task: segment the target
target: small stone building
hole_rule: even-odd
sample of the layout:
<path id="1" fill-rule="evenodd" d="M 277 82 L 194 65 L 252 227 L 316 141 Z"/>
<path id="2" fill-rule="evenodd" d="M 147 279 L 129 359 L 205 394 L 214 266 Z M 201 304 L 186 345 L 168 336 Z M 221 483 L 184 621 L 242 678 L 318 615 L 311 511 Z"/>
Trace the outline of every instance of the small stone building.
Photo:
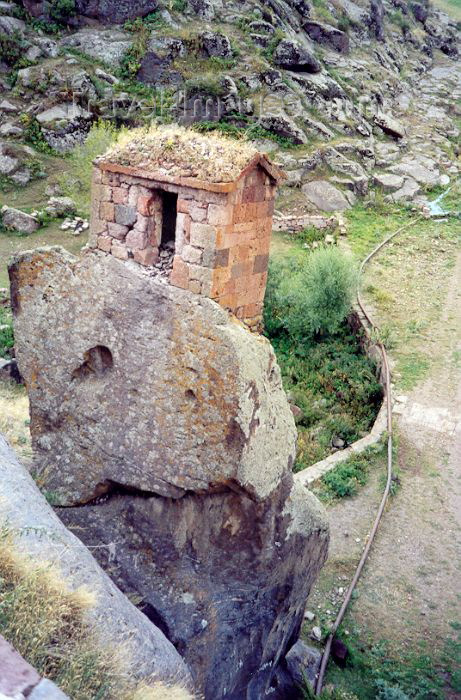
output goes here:
<path id="1" fill-rule="evenodd" d="M 176 286 L 213 299 L 252 327 L 260 323 L 267 278 L 268 261 L 276 187 L 283 173 L 264 155 L 259 153 L 249 144 L 176 127 L 164 127 L 145 132 L 137 132 L 125 143 L 119 144 L 95 162 L 93 189 L 90 245 L 124 260 L 132 259 Z"/>

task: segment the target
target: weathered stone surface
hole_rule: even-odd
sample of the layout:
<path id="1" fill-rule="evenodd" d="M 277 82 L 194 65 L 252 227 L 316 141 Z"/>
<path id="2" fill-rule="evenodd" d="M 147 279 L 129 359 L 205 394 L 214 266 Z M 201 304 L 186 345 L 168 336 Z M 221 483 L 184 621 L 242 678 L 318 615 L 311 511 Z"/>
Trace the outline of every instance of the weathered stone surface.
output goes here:
<path id="1" fill-rule="evenodd" d="M 58 509 L 61 517 L 87 545 L 94 545 L 100 562 L 124 591 L 141 597 L 140 609 L 159 627 L 182 654 L 206 700 L 259 700 L 271 692 L 279 662 L 300 632 L 308 592 L 327 554 L 328 528 L 320 503 L 292 478 L 296 431 L 272 348 L 265 338 L 253 334 L 213 301 L 170 286 L 144 273 L 139 265 L 91 251 L 80 261 L 59 249 L 44 249 L 19 255 L 10 266 L 17 355 L 26 376 L 31 404 L 31 431 L 44 485 L 70 507 Z"/>
<path id="2" fill-rule="evenodd" d="M 63 693 L 56 685 L 47 679 L 42 679 L 34 689 L 30 695 L 28 695 L 28 700 L 69 700 L 68 696 Z"/>
<path id="3" fill-rule="evenodd" d="M 416 158 L 413 159 L 408 157 L 390 168 L 395 173 L 413 178 L 417 182 L 424 185 L 432 186 L 439 184 L 440 176 L 440 171 L 436 168 L 430 167 Z"/>
<path id="4" fill-rule="evenodd" d="M 286 656 L 286 662 L 288 670 L 293 679 L 297 685 L 302 686 L 306 678 L 313 688 L 314 688 L 322 657 L 320 650 L 310 646 L 301 640 L 297 640 Z"/>
<path id="5" fill-rule="evenodd" d="M 14 649 L 0 634 L 0 693 L 9 696 L 28 693 L 40 680 L 40 676 Z"/>
<path id="6" fill-rule="evenodd" d="M 306 597 L 326 553 L 327 541 L 327 526 L 320 506 L 314 497 L 300 486 L 293 486 L 292 475 L 288 474 L 271 498 L 259 503 L 231 489 L 226 492 L 203 495 L 189 494 L 180 499 L 170 499 L 120 494 L 99 505 L 61 509 L 62 518 L 89 546 L 100 545 L 94 550 L 102 563 L 125 591 L 142 597 L 141 608 L 165 633 L 184 657 L 207 700 L 259 700 L 271 692 L 271 684 L 278 665 L 291 641 L 297 637 L 302 622 Z M 117 542 L 111 552 L 100 543 Z"/>
<path id="7" fill-rule="evenodd" d="M 215 57 L 228 58 L 232 56 L 232 48 L 229 39 L 226 35 L 209 31 L 203 33 L 200 37 L 204 52 L 208 57 Z"/>
<path id="8" fill-rule="evenodd" d="M 297 144 L 302 144 L 307 142 L 307 136 L 296 124 L 293 120 L 283 115 L 262 115 L 259 121 L 262 127 L 282 137 L 290 140 Z"/>
<path id="9" fill-rule="evenodd" d="M 117 29 L 102 29 L 85 28 L 78 32 L 64 37 L 60 42 L 63 47 L 71 47 L 79 50 L 114 67 L 118 67 L 122 58 L 125 53 L 132 45 L 132 36 L 127 32 Z"/>
<path id="10" fill-rule="evenodd" d="M 329 46 L 341 53 L 348 53 L 349 49 L 349 38 L 346 33 L 328 24 L 318 22 L 311 20 L 309 20 L 302 26 L 311 39 L 321 44 L 324 44 Z"/>
<path id="11" fill-rule="evenodd" d="M 390 194 L 386 195 L 386 200 L 395 202 L 400 201 L 407 201 L 412 199 L 416 195 L 420 193 L 421 189 L 418 183 L 411 177 L 406 177 L 401 188 L 394 192 Z"/>
<path id="12" fill-rule="evenodd" d="M 14 305 L 18 363 L 27 383 L 32 407 L 31 427 L 34 446 L 49 489 L 57 492 L 63 504 L 82 503 L 108 490 L 113 483 L 167 496 L 179 497 L 187 491 L 212 491 L 233 484 L 259 501 L 274 491 L 283 475 L 289 471 L 294 455 L 295 429 L 272 348 L 266 339 L 251 334 L 213 302 L 146 278 L 137 265 L 128 266 L 102 254 L 89 254 L 80 262 L 56 248 L 18 256 L 10 268 Z M 41 343 L 29 343 L 32 337 L 41 338 Z"/>
<path id="13" fill-rule="evenodd" d="M 129 669 L 135 678 L 148 678 L 152 675 L 159 680 L 169 681 L 173 679 L 191 684 L 190 674 L 180 656 L 161 631 L 147 620 L 120 591 L 98 565 L 86 547 L 71 533 L 67 530 L 43 497 L 28 472 L 19 462 L 4 438 L 0 434 L 0 480 L 2 487 L 2 497 L 0 501 L 0 526 L 8 530 L 19 551 L 30 556 L 37 563 L 57 562 L 68 586 L 72 590 L 84 586 L 95 593 L 95 604 L 87 610 L 88 617 L 103 644 L 113 648 L 126 644 Z"/>
<path id="14" fill-rule="evenodd" d="M 388 134 L 397 138 L 403 138 L 406 134 L 404 126 L 389 114 L 379 113 L 374 116 L 374 123 L 387 134 Z"/>
<path id="15" fill-rule="evenodd" d="M 313 54 L 297 43 L 287 39 L 283 39 L 278 45 L 274 54 L 274 60 L 275 64 L 285 69 L 302 72 L 315 73 L 320 72 L 321 68 L 321 64 Z"/>
<path id="16" fill-rule="evenodd" d="M 316 180 L 305 184 L 302 188 L 302 190 L 308 200 L 317 207 L 320 211 L 341 211 L 350 208 L 350 204 L 342 192 L 327 181 L 323 180 Z"/>
<path id="17" fill-rule="evenodd" d="M 4 226 L 18 231 L 22 231 L 26 233 L 32 233 L 39 228 L 39 223 L 36 218 L 22 211 L 5 205 L 1 211 Z"/>
<path id="18" fill-rule="evenodd" d="M 380 187 L 385 191 L 390 192 L 397 190 L 401 188 L 404 182 L 404 176 L 387 173 L 380 174 L 376 172 L 373 177 L 374 183 Z"/>

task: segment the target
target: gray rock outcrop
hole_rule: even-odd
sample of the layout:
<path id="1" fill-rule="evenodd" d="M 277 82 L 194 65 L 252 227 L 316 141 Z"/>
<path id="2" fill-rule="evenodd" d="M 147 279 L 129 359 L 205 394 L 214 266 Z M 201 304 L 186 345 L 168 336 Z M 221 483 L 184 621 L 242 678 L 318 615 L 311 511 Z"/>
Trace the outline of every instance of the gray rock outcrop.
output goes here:
<path id="1" fill-rule="evenodd" d="M 322 67 L 320 61 L 309 51 L 298 43 L 284 38 L 278 45 L 274 54 L 274 61 L 277 66 L 291 71 L 300 72 L 316 73 L 320 72 Z"/>
<path id="2" fill-rule="evenodd" d="M 317 209 L 327 212 L 340 211 L 350 208 L 350 205 L 343 192 L 326 180 L 316 180 L 305 184 L 301 189 L 308 201 L 312 203 Z"/>
<path id="3" fill-rule="evenodd" d="M 91 252 L 79 260 L 58 249 L 44 249 L 19 255 L 10 267 L 18 362 L 26 380 L 31 403 L 31 430 L 41 478 L 65 508 L 58 509 L 61 517 L 89 546 L 97 542 L 97 558 L 123 590 L 138 597 L 141 610 L 160 628 L 183 656 L 206 700 L 258 700 L 274 690 L 277 666 L 299 635 L 308 592 L 327 553 L 328 529 L 320 503 L 294 482 L 292 472 L 296 433 L 273 350 L 266 339 L 249 331 L 212 300 L 164 284 L 134 263 Z"/>
<path id="4" fill-rule="evenodd" d="M 318 43 L 326 45 L 334 49 L 340 53 L 348 53 L 349 49 L 349 38 L 346 33 L 330 25 L 312 20 L 308 20 L 303 26 L 303 28 L 310 37 L 310 38 Z"/>

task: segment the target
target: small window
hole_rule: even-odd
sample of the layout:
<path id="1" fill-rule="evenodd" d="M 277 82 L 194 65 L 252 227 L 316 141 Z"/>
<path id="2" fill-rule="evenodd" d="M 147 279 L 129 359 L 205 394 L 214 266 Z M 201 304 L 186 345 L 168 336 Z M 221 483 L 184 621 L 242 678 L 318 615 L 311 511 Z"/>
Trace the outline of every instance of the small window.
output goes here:
<path id="1" fill-rule="evenodd" d="M 162 233 L 161 238 L 161 248 L 170 248 L 174 250 L 177 214 L 177 204 L 178 196 L 176 193 L 162 192 L 163 208 Z"/>

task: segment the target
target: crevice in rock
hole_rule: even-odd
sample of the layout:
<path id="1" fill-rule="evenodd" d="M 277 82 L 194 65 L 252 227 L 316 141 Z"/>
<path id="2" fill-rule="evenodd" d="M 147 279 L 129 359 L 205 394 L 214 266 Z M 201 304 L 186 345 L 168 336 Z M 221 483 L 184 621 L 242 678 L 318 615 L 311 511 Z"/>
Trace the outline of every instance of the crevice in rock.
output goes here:
<path id="1" fill-rule="evenodd" d="M 90 499 L 89 501 L 62 506 L 57 506 L 56 509 L 79 508 L 89 506 L 96 506 L 105 503 L 113 498 L 121 496 L 136 496 L 145 499 L 155 497 L 163 497 L 152 491 L 145 490 L 132 486 L 118 483 L 109 479 L 96 485 L 94 498 Z"/>

